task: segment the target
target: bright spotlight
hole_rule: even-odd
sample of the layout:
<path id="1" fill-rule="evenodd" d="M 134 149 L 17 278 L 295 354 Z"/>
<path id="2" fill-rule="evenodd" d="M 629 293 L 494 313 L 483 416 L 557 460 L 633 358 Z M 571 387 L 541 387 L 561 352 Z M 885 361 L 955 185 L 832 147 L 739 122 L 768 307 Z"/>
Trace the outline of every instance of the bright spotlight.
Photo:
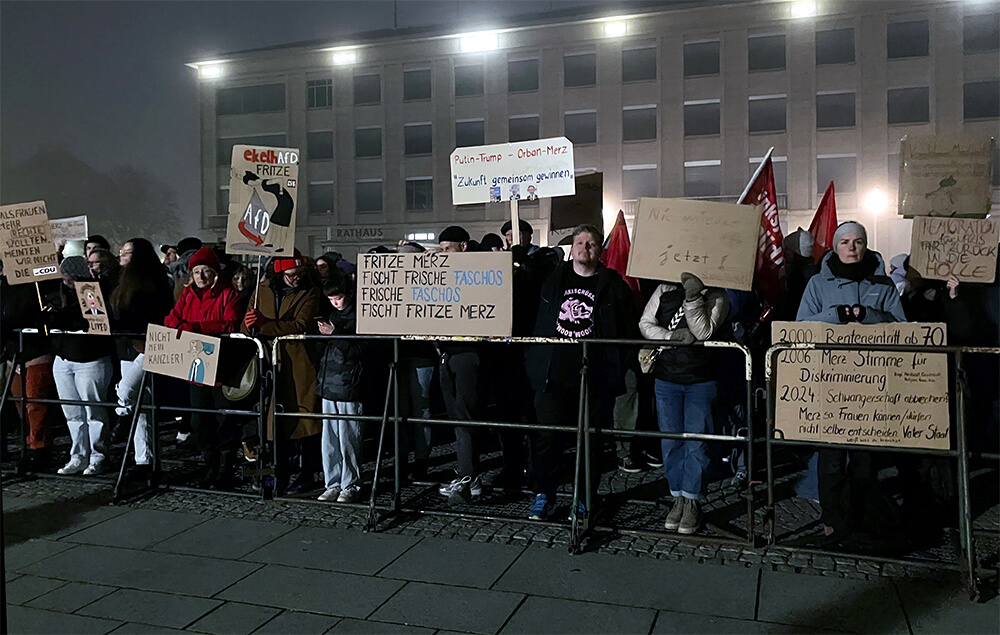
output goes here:
<path id="1" fill-rule="evenodd" d="M 222 73 L 222 66 L 219 64 L 206 64 L 198 66 L 199 77 L 203 79 L 213 79 L 221 77 Z"/>
<path id="2" fill-rule="evenodd" d="M 881 189 L 875 188 L 868 193 L 863 201 L 863 205 L 866 210 L 873 214 L 880 214 L 886 210 L 889 202 L 887 196 Z"/>
<path id="3" fill-rule="evenodd" d="M 623 21 L 612 21 L 604 24 L 604 35 L 607 37 L 617 37 L 624 36 L 627 31 L 627 23 Z"/>
<path id="4" fill-rule="evenodd" d="M 473 33 L 460 36 L 460 49 L 462 53 L 467 53 L 482 52 L 496 50 L 499 46 L 498 33 L 490 31 Z"/>
<path id="5" fill-rule="evenodd" d="M 333 53 L 333 63 L 338 66 L 354 64 L 357 60 L 357 53 L 353 51 L 338 51 Z"/>
<path id="6" fill-rule="evenodd" d="M 794 3 L 791 8 L 791 16 L 794 18 L 803 18 L 815 16 L 817 12 L 816 2 L 810 1 L 800 1 Z"/>

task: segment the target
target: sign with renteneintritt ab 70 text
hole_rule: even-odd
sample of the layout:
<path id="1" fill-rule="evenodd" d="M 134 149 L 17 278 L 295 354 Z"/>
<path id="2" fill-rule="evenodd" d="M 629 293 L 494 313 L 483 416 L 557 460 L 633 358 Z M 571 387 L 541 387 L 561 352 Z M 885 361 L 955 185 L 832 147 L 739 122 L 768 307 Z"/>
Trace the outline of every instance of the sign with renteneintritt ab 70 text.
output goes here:
<path id="1" fill-rule="evenodd" d="M 510 336 L 512 321 L 512 261 L 510 252 L 444 253 L 364 254 L 359 255 L 357 278 L 357 333 L 362 334 L 449 336 Z"/>
<path id="2" fill-rule="evenodd" d="M 947 355 L 942 353 L 847 350 L 792 349 L 779 352 L 776 359 L 775 438 L 830 443 L 945 449 L 950 447 L 949 387 Z M 811 322 L 775 322 L 772 327 L 773 342 L 856 345 L 887 345 L 946 346 L 946 327 L 940 323 L 890 323 L 869 325 L 855 324 L 842 325 Z"/>
<path id="3" fill-rule="evenodd" d="M 450 157 L 453 204 L 457 205 L 518 200 L 531 200 L 575 194 L 575 177 L 573 144 L 564 137 L 512 143 L 456 148 Z"/>
<path id="4" fill-rule="evenodd" d="M 52 238 L 52 232 L 44 201 L 38 201 L 9 205 L 0 207 L 0 243 L 5 275 L 9 284 L 13 285 L 37 282 L 61 278 L 56 250 Z"/>

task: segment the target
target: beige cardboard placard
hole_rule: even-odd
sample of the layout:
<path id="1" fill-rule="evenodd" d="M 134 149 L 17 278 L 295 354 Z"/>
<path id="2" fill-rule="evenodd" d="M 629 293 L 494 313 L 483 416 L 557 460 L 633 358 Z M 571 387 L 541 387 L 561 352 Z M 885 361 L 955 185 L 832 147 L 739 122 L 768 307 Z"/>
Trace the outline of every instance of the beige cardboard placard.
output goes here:
<path id="1" fill-rule="evenodd" d="M 775 438 L 832 443 L 942 449 L 950 448 L 949 386 L 947 354 L 904 352 L 816 350 L 781 350 L 776 361 Z M 772 327 L 773 342 L 861 345 L 946 345 L 946 326 L 940 323 L 891 323 L 871 325 L 838 325 L 813 322 L 775 322 Z"/>
<path id="2" fill-rule="evenodd" d="M 633 277 L 678 282 L 683 271 L 698 275 L 706 285 L 746 291 L 751 290 L 760 229 L 761 207 L 680 199 L 640 198 L 626 275 Z"/>
<path id="3" fill-rule="evenodd" d="M 357 333 L 362 334 L 465 336 L 510 336 L 512 321 L 512 261 L 510 252 L 444 253 L 360 254 L 358 263 L 357 282 Z"/>
<path id="4" fill-rule="evenodd" d="M 48 219 L 44 201 L 35 201 L 4 206 L 0 207 L 0 243 L 5 274 L 10 285 L 38 282 L 61 278 L 56 250 L 52 238 L 52 230 Z"/>
<path id="5" fill-rule="evenodd" d="M 88 217 L 85 215 L 78 216 L 60 219 L 51 219 L 50 223 L 52 231 L 53 242 L 58 245 L 60 241 L 79 240 L 85 240 L 89 237 Z"/>
<path id="6" fill-rule="evenodd" d="M 74 282 L 76 293 L 81 310 L 88 323 L 87 334 L 106 335 L 111 332 L 106 304 L 98 282 L 87 282 Z"/>
<path id="7" fill-rule="evenodd" d="M 292 254 L 294 249 L 298 183 L 299 149 L 238 145 L 233 147 L 231 164 L 230 197 L 226 253 L 263 255 Z"/>
<path id="8" fill-rule="evenodd" d="M 992 218 L 982 219 L 915 217 L 912 224 L 910 265 L 923 278 L 945 280 L 951 275 L 955 275 L 961 282 L 972 282 L 989 283 L 994 281 L 996 271 L 998 244 L 1000 240 L 1000 219 Z"/>
<path id="9" fill-rule="evenodd" d="M 899 215 L 907 216 L 985 217 L 991 206 L 991 166 L 993 142 L 992 138 L 958 135 L 906 136 L 901 140 L 898 209 Z"/>
<path id="10" fill-rule="evenodd" d="M 145 371 L 177 378 L 191 382 L 211 386 L 215 384 L 221 342 L 220 338 L 185 331 L 181 332 L 178 338 L 176 329 L 150 324 L 147 330 L 143 366 Z"/>

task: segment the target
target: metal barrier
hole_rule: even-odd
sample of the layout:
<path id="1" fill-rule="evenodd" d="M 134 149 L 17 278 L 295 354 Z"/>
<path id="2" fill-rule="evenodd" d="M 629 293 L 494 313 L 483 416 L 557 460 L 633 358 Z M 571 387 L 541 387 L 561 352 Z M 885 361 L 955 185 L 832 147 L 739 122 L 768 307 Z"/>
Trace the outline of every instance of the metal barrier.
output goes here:
<path id="1" fill-rule="evenodd" d="M 936 563 L 943 568 L 960 570 L 965 576 L 966 584 L 972 599 L 978 599 L 980 582 L 972 526 L 972 515 L 970 499 L 969 451 L 966 422 L 966 383 L 962 360 L 963 353 L 1000 355 L 1000 348 L 947 346 L 887 345 L 862 345 L 807 343 L 778 343 L 767 350 L 765 373 L 767 384 L 767 430 L 766 441 L 768 505 L 765 516 L 768 545 L 776 545 L 775 528 L 775 488 L 773 448 L 779 446 L 805 447 L 873 452 L 885 452 L 953 458 L 957 459 L 957 485 L 959 509 L 960 563 L 953 565 Z M 955 363 L 952 386 L 955 396 L 955 424 L 952 436 L 954 449 L 946 450 L 941 449 L 834 443 L 776 438 L 775 421 L 776 393 L 776 358 L 779 353 L 787 350 L 818 350 L 861 351 L 953 354 Z M 842 555 L 842 552 L 819 549 L 795 549 L 804 552 L 828 556 Z M 879 560 L 906 563 L 911 561 L 880 557 Z M 988 459 L 997 455 L 982 454 Z"/>

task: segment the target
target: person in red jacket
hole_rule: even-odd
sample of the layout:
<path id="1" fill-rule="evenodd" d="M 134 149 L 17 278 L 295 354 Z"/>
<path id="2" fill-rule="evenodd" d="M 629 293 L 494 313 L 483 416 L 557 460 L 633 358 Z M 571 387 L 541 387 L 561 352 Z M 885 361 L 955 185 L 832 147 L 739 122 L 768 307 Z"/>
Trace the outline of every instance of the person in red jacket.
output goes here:
<path id="1" fill-rule="evenodd" d="M 241 320 L 239 293 L 219 277 L 221 266 L 218 257 L 210 247 L 202 247 L 188 260 L 193 283 L 183 291 L 164 323 L 167 327 L 215 336 L 235 332 Z M 191 425 L 207 471 L 203 484 L 210 487 L 223 486 L 226 480 L 233 478 L 230 473 L 239 436 L 238 430 L 229 425 L 225 417 L 205 412 L 191 412 Z M 223 399 L 220 390 L 216 387 L 190 383 L 190 404 L 193 409 L 212 410 L 221 407 Z"/>

